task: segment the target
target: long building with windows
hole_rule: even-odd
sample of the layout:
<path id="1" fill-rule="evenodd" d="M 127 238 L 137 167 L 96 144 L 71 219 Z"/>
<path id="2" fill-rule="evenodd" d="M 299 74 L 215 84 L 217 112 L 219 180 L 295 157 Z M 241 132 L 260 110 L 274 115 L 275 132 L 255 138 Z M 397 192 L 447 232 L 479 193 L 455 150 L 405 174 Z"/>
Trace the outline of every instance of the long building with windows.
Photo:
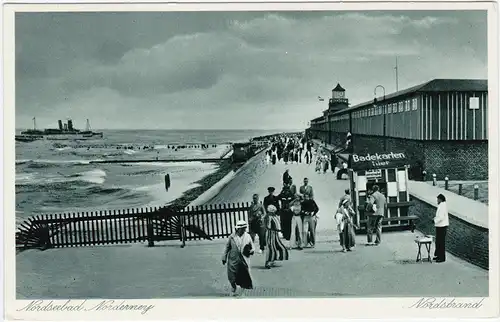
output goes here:
<path id="1" fill-rule="evenodd" d="M 347 131 L 352 134 L 352 147 L 354 152 L 361 153 L 388 151 L 405 151 L 412 161 L 412 166 L 420 165 L 430 174 L 434 173 L 441 178 L 447 176 L 452 180 L 486 180 L 488 176 L 488 85 L 487 80 L 435 79 L 425 83 L 350 107 L 343 88 L 339 84 L 332 91 L 332 97 L 328 103 L 328 109 L 324 111 L 322 116 L 311 120 L 308 132 L 312 137 L 318 138 L 328 143 L 340 145 L 344 143 Z"/>

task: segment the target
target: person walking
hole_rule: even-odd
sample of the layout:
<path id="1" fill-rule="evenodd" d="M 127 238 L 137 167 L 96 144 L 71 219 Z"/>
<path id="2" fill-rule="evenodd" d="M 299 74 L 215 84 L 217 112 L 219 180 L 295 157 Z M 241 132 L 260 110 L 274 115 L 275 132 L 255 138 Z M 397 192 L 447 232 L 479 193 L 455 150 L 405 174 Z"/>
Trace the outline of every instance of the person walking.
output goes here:
<path id="1" fill-rule="evenodd" d="M 265 210 L 269 205 L 273 205 L 279 210 L 280 208 L 279 199 L 278 197 L 274 195 L 275 189 L 274 187 L 268 187 L 268 195 L 265 197 L 263 202 L 264 208 Z"/>
<path id="2" fill-rule="evenodd" d="M 289 183 L 290 183 L 291 178 L 292 178 L 289 173 L 289 169 L 286 169 L 284 173 L 283 172 L 282 182 L 283 180 L 283 185 L 285 185 Z"/>
<path id="3" fill-rule="evenodd" d="M 255 243 L 255 238 L 257 234 L 259 241 L 259 249 L 258 253 L 263 253 L 265 246 L 265 229 L 263 229 L 263 223 L 265 219 L 265 209 L 263 205 L 259 200 L 259 195 L 254 193 L 253 199 L 248 212 L 249 226 L 249 232 L 253 243 Z"/>
<path id="4" fill-rule="evenodd" d="M 377 225 L 377 219 L 375 215 L 375 208 L 376 210 L 375 202 L 373 196 L 372 197 L 373 192 L 372 188 L 368 188 L 367 194 L 364 209 L 365 207 L 364 212 L 366 217 L 367 223 L 367 246 L 372 246 L 374 245 L 373 240 L 373 235 L 375 232 Z"/>
<path id="5" fill-rule="evenodd" d="M 295 198 L 291 203 L 290 207 L 292 215 L 291 227 L 291 231 L 289 245 L 289 249 L 292 249 L 294 244 L 298 250 L 302 250 L 304 241 L 302 240 L 303 232 L 302 211 L 301 204 L 299 198 Z"/>
<path id="6" fill-rule="evenodd" d="M 318 151 L 316 155 L 315 172 L 319 172 L 321 171 L 322 163 L 322 158 L 319 152 Z"/>
<path id="7" fill-rule="evenodd" d="M 445 196 L 440 193 L 437 197 L 437 202 L 438 206 L 434 220 L 436 234 L 435 239 L 435 245 L 434 260 L 439 263 L 446 261 L 446 253 L 445 249 L 447 229 L 449 225 L 449 217 L 447 205 Z"/>
<path id="8" fill-rule="evenodd" d="M 345 201 L 343 200 L 348 200 L 348 201 L 350 205 L 351 201 L 350 191 L 349 189 L 345 189 L 345 194 L 340 200 L 338 206 L 338 208 L 342 207 L 343 202 Z"/>
<path id="9" fill-rule="evenodd" d="M 292 216 L 290 208 L 290 203 L 296 196 L 292 193 L 290 183 L 288 183 L 283 186 L 282 190 L 278 196 L 278 197 L 281 202 L 281 208 L 278 212 L 280 220 L 281 226 L 281 232 L 286 241 L 290 240 L 291 224 L 292 220 Z"/>
<path id="10" fill-rule="evenodd" d="M 301 204 L 302 213 L 303 217 L 302 221 L 303 225 L 303 243 L 307 244 L 311 244 L 311 247 L 315 247 L 316 228 L 317 220 L 317 213 L 320 211 L 316 203 L 309 194 L 305 194 L 305 200 Z"/>
<path id="11" fill-rule="evenodd" d="M 344 211 L 342 203 L 337 210 L 336 215 L 335 213 L 335 218 L 337 225 L 337 229 L 339 236 L 339 241 L 342 248 L 342 252 L 345 252 L 344 240 L 343 236 L 344 222 Z"/>
<path id="12" fill-rule="evenodd" d="M 334 152 L 331 152 L 331 157 L 330 164 L 331 170 L 333 174 L 335 173 L 335 169 L 338 163 L 337 157 L 336 156 Z"/>
<path id="13" fill-rule="evenodd" d="M 354 225 L 352 217 L 354 215 L 354 211 L 352 209 L 349 205 L 347 200 L 344 200 L 343 204 L 340 210 L 341 216 L 341 223 L 342 221 L 341 228 L 342 228 L 340 237 L 341 241 L 342 249 L 343 252 L 352 251 L 352 249 L 355 245 L 355 240 Z"/>
<path id="14" fill-rule="evenodd" d="M 376 234 L 376 238 L 375 245 L 379 245 L 381 243 L 382 231 L 382 222 L 386 212 L 387 204 L 386 198 L 379 190 L 379 185 L 373 185 L 372 189 L 373 193 L 371 195 L 373 202 L 374 207 L 373 208 L 374 213 L 373 215 L 374 219 L 373 224 L 371 227 L 375 229 Z M 371 240 L 371 233 L 370 238 Z"/>
<path id="15" fill-rule="evenodd" d="M 309 182 L 308 178 L 304 178 L 303 183 L 304 181 L 304 185 L 302 185 L 299 189 L 299 193 L 301 197 L 302 200 L 305 200 L 305 195 L 309 195 L 311 199 L 314 199 L 314 194 L 312 186 L 311 186 L 308 184 Z"/>
<path id="16" fill-rule="evenodd" d="M 329 162 L 328 157 L 325 152 L 325 154 L 324 154 L 322 159 L 323 159 L 322 163 L 323 171 L 324 175 L 327 171 L 329 166 Z"/>
<path id="17" fill-rule="evenodd" d="M 266 165 L 269 165 L 271 161 L 271 150 L 267 150 L 266 153 Z"/>
<path id="18" fill-rule="evenodd" d="M 250 235 L 246 232 L 247 224 L 245 221 L 238 221 L 235 227 L 235 232 L 231 234 L 226 245 L 222 258 L 222 264 L 227 266 L 227 272 L 228 280 L 231 286 L 231 295 L 236 295 L 237 286 L 239 286 L 243 289 L 253 289 L 253 284 L 250 272 L 250 256 L 254 254 L 254 247 Z"/>
<path id="19" fill-rule="evenodd" d="M 289 256 L 288 250 L 283 244 L 279 237 L 279 233 L 281 229 L 280 223 L 278 218 L 276 215 L 277 208 L 271 205 L 267 209 L 268 219 L 266 239 L 267 249 L 265 265 L 266 268 L 269 269 L 275 264 L 275 261 L 279 261 L 288 260 Z"/>
<path id="20" fill-rule="evenodd" d="M 337 172 L 336 180 L 341 180 L 343 175 L 344 174 L 348 174 L 348 164 L 346 162 L 342 162 L 342 168 L 340 168 Z"/>

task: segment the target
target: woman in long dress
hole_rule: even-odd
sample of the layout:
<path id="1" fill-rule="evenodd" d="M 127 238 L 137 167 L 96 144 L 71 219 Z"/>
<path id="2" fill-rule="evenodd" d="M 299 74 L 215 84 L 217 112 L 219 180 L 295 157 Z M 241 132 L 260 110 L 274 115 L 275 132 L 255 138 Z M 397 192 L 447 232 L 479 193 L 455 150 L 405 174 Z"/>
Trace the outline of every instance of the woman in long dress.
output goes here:
<path id="1" fill-rule="evenodd" d="M 288 260 L 289 254 L 287 249 L 282 242 L 279 237 L 279 233 L 281 229 L 279 218 L 275 215 L 277 210 L 275 206 L 269 205 L 267 209 L 268 218 L 267 227 L 267 232 L 266 241 L 267 247 L 265 267 L 269 269 L 274 265 L 275 261 L 279 261 Z"/>
<path id="2" fill-rule="evenodd" d="M 250 256 L 254 254 L 254 246 L 250 235 L 246 232 L 247 224 L 245 221 L 238 221 L 235 228 L 236 231 L 230 236 L 226 245 L 224 253 L 222 257 L 222 263 L 224 266 L 227 262 L 227 273 L 229 282 L 231 286 L 231 295 L 236 295 L 237 286 L 239 285 L 242 289 L 252 289 L 253 287 L 252 279 L 250 273 Z"/>
<path id="3" fill-rule="evenodd" d="M 341 222 L 338 228 L 341 228 L 340 241 L 342 248 L 343 253 L 347 251 L 352 251 L 352 249 L 355 245 L 355 238 L 354 225 L 352 216 L 354 215 L 354 211 L 350 206 L 349 202 L 347 199 L 343 201 L 342 207 L 338 210 L 341 215 Z"/>
<path id="4" fill-rule="evenodd" d="M 328 169 L 329 165 L 329 161 L 326 155 L 327 154 L 323 155 L 323 173 L 326 173 Z"/>
<path id="5" fill-rule="evenodd" d="M 320 153 L 318 152 L 317 151 L 316 157 L 316 161 L 315 172 L 319 172 L 321 171 L 322 163 L 322 158 Z"/>

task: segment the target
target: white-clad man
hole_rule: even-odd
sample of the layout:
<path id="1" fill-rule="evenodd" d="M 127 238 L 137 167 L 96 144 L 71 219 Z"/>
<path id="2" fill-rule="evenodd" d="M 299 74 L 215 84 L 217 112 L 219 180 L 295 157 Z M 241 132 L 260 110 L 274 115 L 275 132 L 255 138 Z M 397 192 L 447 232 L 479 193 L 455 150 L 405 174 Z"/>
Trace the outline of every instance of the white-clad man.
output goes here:
<path id="1" fill-rule="evenodd" d="M 434 260 L 439 263 L 441 262 L 445 262 L 446 258 L 445 244 L 446 238 L 447 229 L 449 225 L 449 218 L 445 195 L 439 194 L 437 197 L 437 201 L 438 205 L 435 218 L 434 219 L 436 235 L 435 238 L 435 247 Z"/>

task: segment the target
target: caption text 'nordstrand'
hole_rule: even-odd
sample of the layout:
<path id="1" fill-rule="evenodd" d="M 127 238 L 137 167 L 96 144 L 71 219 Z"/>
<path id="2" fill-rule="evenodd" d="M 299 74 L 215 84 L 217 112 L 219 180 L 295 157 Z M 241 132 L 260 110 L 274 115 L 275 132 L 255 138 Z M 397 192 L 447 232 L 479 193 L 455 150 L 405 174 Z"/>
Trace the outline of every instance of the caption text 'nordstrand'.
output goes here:
<path id="1" fill-rule="evenodd" d="M 431 297 L 426 298 L 421 298 L 411 306 L 408 308 L 433 309 L 477 309 L 481 308 L 483 304 L 484 298 L 472 301 L 468 301 L 456 300 L 455 298 L 447 299 L 442 298 L 442 299 Z"/>

